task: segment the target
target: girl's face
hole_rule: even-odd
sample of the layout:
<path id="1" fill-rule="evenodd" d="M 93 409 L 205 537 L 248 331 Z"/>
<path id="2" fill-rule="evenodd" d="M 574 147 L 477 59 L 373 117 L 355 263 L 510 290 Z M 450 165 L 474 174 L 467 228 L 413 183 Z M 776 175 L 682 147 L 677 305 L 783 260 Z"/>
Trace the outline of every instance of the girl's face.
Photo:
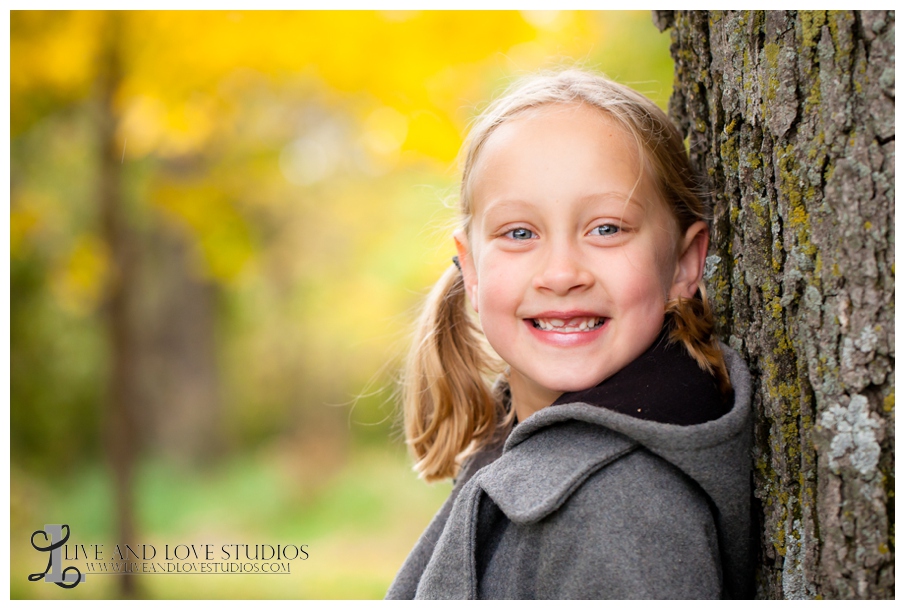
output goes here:
<path id="1" fill-rule="evenodd" d="M 456 240 L 468 294 L 489 343 L 510 367 L 510 385 L 519 420 L 552 403 L 563 392 L 592 388 L 642 354 L 653 342 L 663 326 L 666 300 L 678 296 L 693 297 L 700 279 L 707 247 L 707 225 L 698 221 L 681 236 L 677 224 L 649 178 L 643 174 L 635 140 L 605 113 L 583 104 L 551 104 L 510 119 L 496 129 L 484 144 L 472 173 L 473 214 L 469 233 L 457 232 Z"/>

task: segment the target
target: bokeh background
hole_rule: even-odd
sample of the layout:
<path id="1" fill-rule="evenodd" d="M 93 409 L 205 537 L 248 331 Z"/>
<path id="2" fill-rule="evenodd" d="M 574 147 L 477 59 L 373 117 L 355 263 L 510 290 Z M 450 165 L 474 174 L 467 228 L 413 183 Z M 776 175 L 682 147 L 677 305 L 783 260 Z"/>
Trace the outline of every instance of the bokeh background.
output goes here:
<path id="1" fill-rule="evenodd" d="M 491 97 L 519 75 L 576 62 L 636 87 L 665 108 L 673 79 L 668 36 L 659 33 L 646 12 L 12 12 L 10 22 L 10 198 L 11 598 L 379 598 L 451 486 L 425 484 L 415 477 L 403 443 L 393 391 L 418 303 L 455 253 L 449 233 L 457 188 L 456 155 L 471 119 Z M 307 544 L 310 557 L 288 576 L 164 577 L 94 576 L 73 591 L 26 580 L 47 561 L 30 547 L 29 535 L 49 523 L 70 523 L 75 543 Z"/>

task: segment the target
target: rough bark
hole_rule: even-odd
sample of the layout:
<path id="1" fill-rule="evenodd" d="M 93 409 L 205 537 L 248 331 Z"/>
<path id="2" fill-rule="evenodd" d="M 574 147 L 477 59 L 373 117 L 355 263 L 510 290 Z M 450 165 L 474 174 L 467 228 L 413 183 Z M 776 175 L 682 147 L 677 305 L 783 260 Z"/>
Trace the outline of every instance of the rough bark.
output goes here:
<path id="1" fill-rule="evenodd" d="M 894 598 L 894 12 L 669 12 L 659 11 L 653 17 L 660 30 L 670 28 L 676 69 L 670 114 L 687 135 L 694 163 L 710 179 L 715 209 L 708 286 L 722 336 L 746 356 L 756 379 L 755 497 L 760 501 L 761 557 L 757 595 L 767 598 Z"/>

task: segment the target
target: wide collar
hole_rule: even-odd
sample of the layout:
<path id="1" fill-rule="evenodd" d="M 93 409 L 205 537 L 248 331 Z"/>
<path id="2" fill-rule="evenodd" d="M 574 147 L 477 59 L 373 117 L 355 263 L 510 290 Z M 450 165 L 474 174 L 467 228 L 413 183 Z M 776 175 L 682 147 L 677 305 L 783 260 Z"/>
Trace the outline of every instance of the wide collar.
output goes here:
<path id="1" fill-rule="evenodd" d="M 587 407 L 571 408 L 547 407 L 573 416 L 563 419 L 558 418 L 543 426 L 543 434 L 520 434 L 514 442 L 508 442 L 500 459 L 477 475 L 480 485 L 510 520 L 516 523 L 534 523 L 553 513 L 593 472 L 639 447 L 637 443 L 623 435 L 601 427 L 592 422 L 593 417 L 587 417 Z M 512 433 L 524 428 L 520 426 Z M 535 431 L 540 430 L 532 424 Z"/>
<path id="2" fill-rule="evenodd" d="M 662 457 L 696 481 L 713 502 L 723 567 L 724 584 L 728 598 L 750 594 L 749 520 L 750 426 L 750 376 L 741 357 L 724 346 L 724 353 L 735 392 L 735 402 L 731 411 L 719 419 L 696 425 L 683 426 L 647 421 L 584 403 L 556 405 L 540 410 L 514 428 L 504 444 L 502 457 L 477 472 L 463 487 L 418 587 L 417 597 L 474 599 L 477 594 L 475 539 L 480 499 L 485 492 L 513 523 L 534 523 L 558 509 L 593 473 L 641 446 Z"/>
<path id="3" fill-rule="evenodd" d="M 514 428 L 504 444 L 502 457 L 480 473 L 491 479 L 490 487 L 501 497 L 507 494 L 495 490 L 506 487 L 492 482 L 497 480 L 520 481 L 524 478 L 537 479 L 529 484 L 536 486 L 534 498 L 566 493 L 570 488 L 551 477 L 533 477 L 530 472 L 543 472 L 527 465 L 562 470 L 568 465 L 576 471 L 572 478 L 587 477 L 588 469 L 626 450 L 630 444 L 636 443 L 673 464 L 698 483 L 717 505 L 734 514 L 740 509 L 736 505 L 739 498 L 746 500 L 749 484 L 751 429 L 751 379 L 745 363 L 737 353 L 724 346 L 723 352 L 735 392 L 735 401 L 731 410 L 718 419 L 695 425 L 683 426 L 643 420 L 605 408 L 579 402 L 547 407 L 537 412 Z M 546 497 L 541 503 L 545 506 L 560 505 L 567 497 Z M 567 442 L 560 440 L 565 431 L 576 436 Z M 569 424 L 583 421 L 584 427 Z"/>

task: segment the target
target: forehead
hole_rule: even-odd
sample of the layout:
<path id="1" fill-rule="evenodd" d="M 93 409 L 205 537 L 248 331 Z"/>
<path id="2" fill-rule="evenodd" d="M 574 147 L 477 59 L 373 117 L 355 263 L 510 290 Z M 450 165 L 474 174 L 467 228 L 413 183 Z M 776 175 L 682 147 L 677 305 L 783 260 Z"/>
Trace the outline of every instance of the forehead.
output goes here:
<path id="1" fill-rule="evenodd" d="M 489 202 L 503 199 L 520 199 L 553 198 L 564 201 L 604 193 L 612 193 L 624 199 L 658 199 L 637 140 L 627 128 L 606 112 L 583 103 L 579 104 L 548 104 L 525 111 L 501 124 L 489 135 L 477 157 L 471 172 L 469 188 L 473 214 Z"/>
<path id="2" fill-rule="evenodd" d="M 609 149 L 616 148 L 620 155 L 627 155 L 630 161 L 637 162 L 639 147 L 630 130 L 608 113 L 584 103 L 550 103 L 526 109 L 506 119 L 492 131 L 485 141 L 478 157 L 479 162 L 507 147 L 520 145 L 532 141 L 542 141 L 551 146 L 551 154 L 562 147 L 573 147 L 577 145 L 590 145 Z"/>

